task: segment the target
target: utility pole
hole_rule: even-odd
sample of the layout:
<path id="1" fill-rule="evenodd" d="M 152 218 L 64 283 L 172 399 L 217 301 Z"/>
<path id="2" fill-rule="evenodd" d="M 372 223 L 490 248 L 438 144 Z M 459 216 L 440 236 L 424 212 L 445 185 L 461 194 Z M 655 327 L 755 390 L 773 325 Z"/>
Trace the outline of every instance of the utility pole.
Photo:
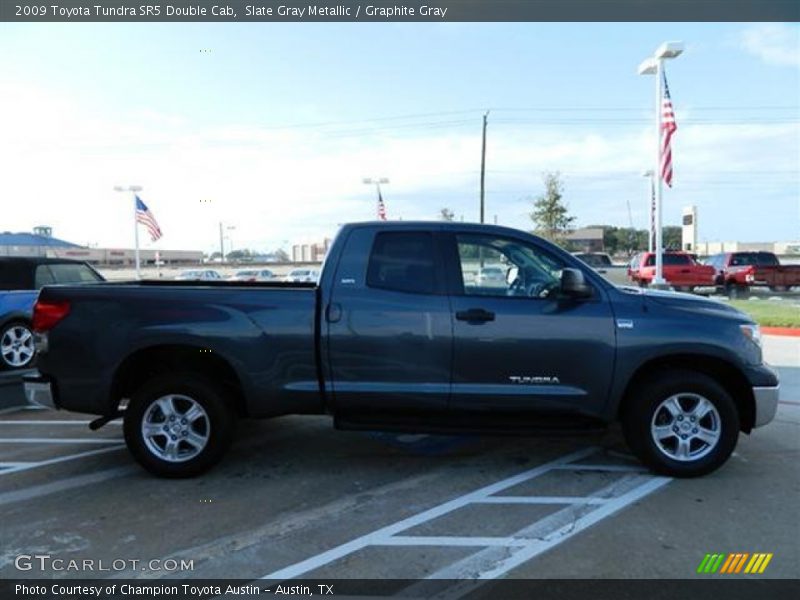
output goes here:
<path id="1" fill-rule="evenodd" d="M 488 109 L 483 116 L 482 139 L 481 169 L 480 178 L 480 223 L 484 224 L 485 202 L 485 174 L 486 146 L 487 124 L 489 112 Z"/>
<path id="2" fill-rule="evenodd" d="M 219 231 L 220 253 L 220 263 L 224 263 L 224 252 L 223 229 L 223 223 L 219 221 Z"/>

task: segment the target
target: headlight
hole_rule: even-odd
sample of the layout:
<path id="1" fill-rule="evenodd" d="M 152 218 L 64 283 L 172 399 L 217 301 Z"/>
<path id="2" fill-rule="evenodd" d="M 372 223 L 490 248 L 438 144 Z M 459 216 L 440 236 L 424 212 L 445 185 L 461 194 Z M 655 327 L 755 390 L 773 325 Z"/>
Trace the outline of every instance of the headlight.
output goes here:
<path id="1" fill-rule="evenodd" d="M 761 334 L 760 327 L 756 324 L 741 324 L 740 328 L 743 334 L 754 343 L 761 348 Z"/>

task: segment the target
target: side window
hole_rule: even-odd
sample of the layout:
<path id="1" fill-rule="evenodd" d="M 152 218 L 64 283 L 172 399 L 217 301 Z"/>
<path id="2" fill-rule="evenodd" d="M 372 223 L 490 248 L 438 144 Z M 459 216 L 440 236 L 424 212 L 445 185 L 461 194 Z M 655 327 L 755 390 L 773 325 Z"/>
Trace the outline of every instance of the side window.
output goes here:
<path id="1" fill-rule="evenodd" d="M 463 294 L 469 295 L 538 298 L 546 298 L 555 294 L 560 287 L 561 272 L 565 265 L 560 259 L 534 245 L 511 239 L 482 235 L 458 235 L 456 238 L 463 284 Z"/>
<path id="2" fill-rule="evenodd" d="M 48 265 L 54 280 L 52 283 L 64 284 L 71 283 L 92 283 L 100 280 L 93 270 L 82 264 L 60 263 L 56 263 Z"/>
<path id="3" fill-rule="evenodd" d="M 650 267 L 655 265 L 655 255 L 650 253 L 647 257 L 646 261 L 644 266 Z"/>
<path id="4" fill-rule="evenodd" d="M 384 232 L 376 234 L 367 270 L 367 285 L 370 287 L 410 293 L 429 294 L 436 294 L 436 274 L 433 238 L 430 233 L 418 232 Z"/>
<path id="5" fill-rule="evenodd" d="M 34 285 L 37 290 L 42 288 L 43 286 L 56 283 L 52 273 L 47 265 L 40 265 L 36 267 L 35 272 Z"/>

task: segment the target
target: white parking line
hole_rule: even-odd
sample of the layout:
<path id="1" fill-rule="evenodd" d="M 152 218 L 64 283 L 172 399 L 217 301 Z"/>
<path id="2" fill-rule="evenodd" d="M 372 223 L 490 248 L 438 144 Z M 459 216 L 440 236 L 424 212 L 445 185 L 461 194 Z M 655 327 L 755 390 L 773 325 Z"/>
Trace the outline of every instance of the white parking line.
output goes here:
<path id="1" fill-rule="evenodd" d="M 87 420 L 7 420 L 5 421 L 0 421 L 0 426 L 5 425 L 34 425 L 32 426 L 41 425 L 78 425 L 87 426 L 92 422 Z M 115 420 L 108 423 L 110 425 L 122 425 L 122 420 Z"/>
<path id="2" fill-rule="evenodd" d="M 0 444 L 6 443 L 11 444 L 98 444 L 119 443 L 125 440 L 121 438 L 0 438 Z"/>
<path id="3" fill-rule="evenodd" d="M 26 488 L 0 493 L 0 506 L 25 501 L 29 501 L 39 497 L 76 488 L 127 475 L 136 472 L 137 468 L 130 465 L 72 477 Z"/>
<path id="4" fill-rule="evenodd" d="M 570 538 L 581 531 L 667 484 L 672 479 L 644 474 L 641 467 L 613 465 L 581 464 L 576 462 L 598 452 L 598 448 L 588 448 L 570 454 L 535 468 L 484 487 L 372 532 L 299 562 L 272 572 L 262 578 L 273 582 L 295 578 L 370 546 L 465 546 L 482 547 L 480 551 L 433 574 L 429 578 L 464 579 L 493 579 Z M 472 504 L 496 505 L 524 503 L 537 504 L 565 504 L 566 507 L 535 522 L 510 536 L 502 537 L 470 536 L 418 536 L 397 534 Z M 500 492 L 554 470 L 593 471 L 624 473 L 615 481 L 586 497 L 533 496 L 515 497 L 495 496 Z M 412 593 L 416 586 L 412 586 L 408 591 Z"/>
<path id="5" fill-rule="evenodd" d="M 0 476 L 6 475 L 19 472 L 77 459 L 106 453 L 118 450 L 124 448 L 124 445 L 116 445 L 112 447 L 99 449 L 58 457 L 41 461 L 25 463 L 16 463 L 19 465 L 8 469 L 0 472 Z"/>

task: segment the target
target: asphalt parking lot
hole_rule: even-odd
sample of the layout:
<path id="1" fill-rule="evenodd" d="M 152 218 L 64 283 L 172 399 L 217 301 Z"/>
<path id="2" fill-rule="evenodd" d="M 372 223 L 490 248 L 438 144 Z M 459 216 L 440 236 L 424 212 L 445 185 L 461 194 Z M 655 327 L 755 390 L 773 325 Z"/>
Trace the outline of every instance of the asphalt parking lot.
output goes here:
<path id="1" fill-rule="evenodd" d="M 114 422 L 97 432 L 87 430 L 88 417 L 29 408 L 6 411 L 0 417 L 0 578 L 104 577 L 285 578 L 697 578 L 696 569 L 706 553 L 767 552 L 774 555 L 762 577 L 795 578 L 800 570 L 800 519 L 796 516 L 800 482 L 800 338 L 766 337 L 765 355 L 782 373 L 782 401 L 775 422 L 741 439 L 735 455 L 720 471 L 699 480 L 673 480 L 648 473 L 629 455 L 616 429 L 601 436 L 549 439 L 401 435 L 334 431 L 328 418 L 293 417 L 241 424 L 235 447 L 221 465 L 198 479 L 174 481 L 152 478 L 133 463 L 122 444 L 120 424 Z M 126 561 L 123 568 L 94 572 L 49 568 L 19 571 L 14 559 L 23 554 L 46 554 L 63 560 Z M 173 571 L 168 560 L 193 562 L 191 569 Z"/>

